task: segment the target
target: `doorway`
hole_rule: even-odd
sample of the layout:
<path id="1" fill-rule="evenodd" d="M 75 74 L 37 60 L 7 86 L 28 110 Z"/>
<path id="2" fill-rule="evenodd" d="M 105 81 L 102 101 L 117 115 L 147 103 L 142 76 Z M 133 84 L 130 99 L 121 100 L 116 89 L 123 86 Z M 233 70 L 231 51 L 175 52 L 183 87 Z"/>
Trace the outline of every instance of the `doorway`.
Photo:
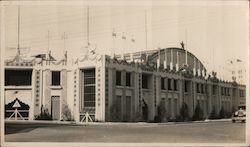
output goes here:
<path id="1" fill-rule="evenodd" d="M 52 120 L 59 120 L 60 118 L 60 96 L 52 96 L 51 99 L 51 114 Z"/>

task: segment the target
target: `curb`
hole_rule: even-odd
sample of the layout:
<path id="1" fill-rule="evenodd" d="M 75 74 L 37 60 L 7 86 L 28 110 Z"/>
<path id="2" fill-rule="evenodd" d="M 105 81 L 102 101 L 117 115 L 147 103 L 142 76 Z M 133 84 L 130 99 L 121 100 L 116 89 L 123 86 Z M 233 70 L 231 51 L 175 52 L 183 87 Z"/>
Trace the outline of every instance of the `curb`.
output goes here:
<path id="1" fill-rule="evenodd" d="M 179 122 L 172 122 L 156 123 L 138 122 L 130 123 L 132 122 L 88 122 L 90 123 L 77 122 L 59 121 L 55 121 L 35 120 L 5 120 L 5 123 L 10 124 L 37 124 L 44 125 L 42 124 L 59 125 L 80 125 L 84 126 L 91 125 L 167 125 L 182 124 L 186 124 L 203 123 L 220 122 L 227 122 L 232 120 L 230 119 L 219 119 L 217 120 L 211 120 L 197 121 Z"/>

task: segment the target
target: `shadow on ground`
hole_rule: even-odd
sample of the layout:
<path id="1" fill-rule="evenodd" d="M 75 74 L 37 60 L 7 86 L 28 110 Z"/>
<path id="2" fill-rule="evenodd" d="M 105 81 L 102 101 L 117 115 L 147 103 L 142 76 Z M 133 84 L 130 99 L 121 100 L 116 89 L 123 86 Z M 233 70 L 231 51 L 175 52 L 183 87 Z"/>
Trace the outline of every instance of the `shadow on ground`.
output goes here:
<path id="1" fill-rule="evenodd" d="M 22 133 L 29 132 L 37 128 L 39 127 L 35 126 L 27 128 L 26 126 L 22 125 L 18 126 L 14 125 L 10 125 L 9 124 L 5 125 L 5 135 L 17 133 Z"/>

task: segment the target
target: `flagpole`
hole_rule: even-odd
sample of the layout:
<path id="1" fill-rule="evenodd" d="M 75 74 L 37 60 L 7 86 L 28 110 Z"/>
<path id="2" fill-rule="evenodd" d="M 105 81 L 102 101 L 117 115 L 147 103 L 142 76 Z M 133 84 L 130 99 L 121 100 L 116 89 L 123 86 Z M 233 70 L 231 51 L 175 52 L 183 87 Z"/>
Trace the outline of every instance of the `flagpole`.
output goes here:
<path id="1" fill-rule="evenodd" d="M 18 39 L 17 50 L 17 54 L 20 55 L 20 5 L 18 5 Z"/>
<path id="2" fill-rule="evenodd" d="M 111 57 L 114 58 L 115 56 L 115 39 L 116 35 L 115 30 L 114 28 L 112 34 L 113 45 L 113 49 L 111 55 L 112 53 Z"/>
<path id="3" fill-rule="evenodd" d="M 177 54 L 177 60 L 176 69 L 178 72 L 179 68 L 179 52 L 177 50 L 176 56 Z"/>
<path id="4" fill-rule="evenodd" d="M 171 56 L 170 69 L 171 71 L 173 68 L 173 52 L 171 48 Z"/>
<path id="5" fill-rule="evenodd" d="M 47 35 L 48 39 L 47 42 L 48 40 L 48 44 L 47 53 L 49 51 L 50 45 L 50 31 L 48 29 L 48 37 Z"/>
<path id="6" fill-rule="evenodd" d="M 125 39 L 126 41 L 126 37 L 123 32 L 122 37 L 122 51 L 123 49 L 122 54 L 122 58 L 125 59 L 125 55 L 124 57 L 125 54 L 124 52 L 125 50 L 125 46 L 126 44 Z"/>
<path id="7" fill-rule="evenodd" d="M 89 46 L 90 45 L 89 40 L 89 6 L 87 6 L 87 45 Z"/>
<path id="8" fill-rule="evenodd" d="M 185 53 L 185 61 L 186 65 L 188 65 L 188 61 L 187 52 L 187 30 L 186 28 L 185 33 L 186 44 Z"/>
<path id="9" fill-rule="evenodd" d="M 146 45 L 145 43 L 146 47 L 145 45 L 146 48 L 146 52 L 147 50 L 147 10 L 145 10 L 145 41 Z"/>
<path id="10" fill-rule="evenodd" d="M 164 51 L 165 55 L 165 60 L 164 65 L 164 69 L 167 69 L 167 49 L 164 50 L 165 52 Z"/>

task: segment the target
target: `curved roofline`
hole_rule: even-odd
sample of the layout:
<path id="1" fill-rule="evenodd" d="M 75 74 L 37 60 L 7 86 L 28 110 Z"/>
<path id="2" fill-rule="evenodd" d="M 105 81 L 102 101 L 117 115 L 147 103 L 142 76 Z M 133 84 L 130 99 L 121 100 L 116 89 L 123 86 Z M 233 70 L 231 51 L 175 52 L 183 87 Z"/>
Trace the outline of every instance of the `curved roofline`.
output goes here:
<path id="1" fill-rule="evenodd" d="M 175 49 L 174 50 L 184 51 L 183 52 L 187 51 L 188 55 L 192 55 L 191 56 L 196 58 L 201 64 L 204 68 L 205 67 L 205 70 L 207 70 L 203 63 L 202 62 L 199 58 L 198 58 L 192 53 L 187 50 L 177 47 L 170 47 L 166 48 L 160 49 L 160 53 L 161 55 L 163 51 L 164 52 L 167 48 L 167 50 Z M 154 50 L 157 51 L 150 56 L 152 57 L 151 60 L 157 57 L 158 55 L 158 50 Z"/>

